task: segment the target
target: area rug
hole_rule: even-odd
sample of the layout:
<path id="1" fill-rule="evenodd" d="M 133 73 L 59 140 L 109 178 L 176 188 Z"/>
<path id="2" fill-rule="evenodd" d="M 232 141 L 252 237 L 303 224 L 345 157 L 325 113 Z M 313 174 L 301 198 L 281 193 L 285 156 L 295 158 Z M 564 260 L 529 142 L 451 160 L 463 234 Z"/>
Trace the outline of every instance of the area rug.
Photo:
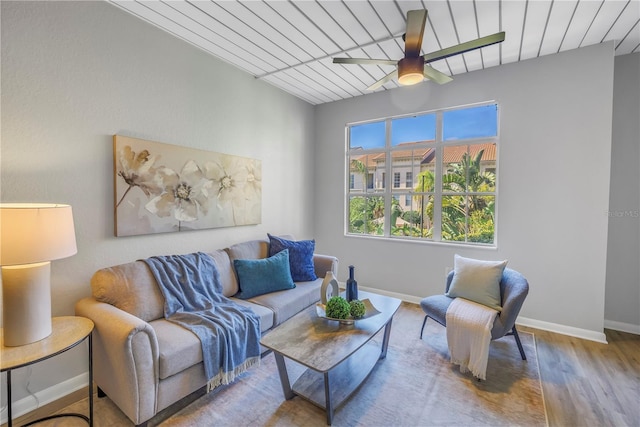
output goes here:
<path id="1" fill-rule="evenodd" d="M 359 389 L 335 412 L 332 426 L 541 426 L 547 425 L 534 336 L 529 333 L 519 333 L 527 356 L 527 362 L 521 359 L 513 337 L 506 337 L 491 343 L 486 381 L 479 381 L 468 374 L 460 373 L 459 368 L 449 362 L 445 328 L 429 319 L 421 341 L 419 337 L 424 312 L 417 305 L 404 302 L 394 318 L 387 358 L 379 363 Z M 326 418 L 323 410 L 298 397 L 288 401 L 284 399 L 273 354 L 263 357 L 261 366 L 246 373 L 233 384 L 203 396 L 162 421 L 153 419 L 150 425 L 174 426 L 326 426 Z M 96 399 L 94 426 L 132 425 L 108 398 Z M 86 399 L 65 409 L 82 412 L 86 406 Z M 289 374 L 302 373 L 302 367 L 288 363 Z"/>

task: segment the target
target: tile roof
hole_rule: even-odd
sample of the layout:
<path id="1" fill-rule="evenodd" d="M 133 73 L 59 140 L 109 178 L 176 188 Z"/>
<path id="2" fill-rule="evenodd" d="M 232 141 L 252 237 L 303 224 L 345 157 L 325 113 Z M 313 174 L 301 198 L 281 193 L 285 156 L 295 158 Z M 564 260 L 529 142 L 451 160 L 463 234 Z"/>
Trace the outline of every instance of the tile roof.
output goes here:
<path id="1" fill-rule="evenodd" d="M 484 150 L 482 161 L 496 161 L 496 143 L 485 143 L 483 144 L 460 145 L 452 146 L 445 146 L 443 149 L 443 161 L 447 164 L 460 162 L 464 153 L 468 150 L 472 158 L 475 157 L 480 150 Z M 435 149 L 432 147 L 412 149 L 395 150 L 391 151 L 393 161 L 412 158 L 419 159 L 421 164 L 428 164 L 433 162 L 435 157 Z M 350 159 L 360 161 L 365 164 L 368 168 L 373 168 L 385 161 L 385 152 L 359 155 L 352 155 Z M 406 146 L 413 143 L 405 143 L 398 145 Z"/>

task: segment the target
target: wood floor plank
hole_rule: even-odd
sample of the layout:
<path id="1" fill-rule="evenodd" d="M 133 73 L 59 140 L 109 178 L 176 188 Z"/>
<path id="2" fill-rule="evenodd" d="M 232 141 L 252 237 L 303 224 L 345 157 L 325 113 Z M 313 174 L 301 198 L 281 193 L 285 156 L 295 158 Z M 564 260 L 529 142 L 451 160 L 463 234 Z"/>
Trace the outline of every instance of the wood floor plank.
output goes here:
<path id="1" fill-rule="evenodd" d="M 550 426 L 636 426 L 640 425 L 640 336 L 617 331 L 605 330 L 608 344 L 604 344 L 535 329 L 522 327 L 523 331 L 529 331 L 535 333 L 546 408 L 549 419 Z"/>

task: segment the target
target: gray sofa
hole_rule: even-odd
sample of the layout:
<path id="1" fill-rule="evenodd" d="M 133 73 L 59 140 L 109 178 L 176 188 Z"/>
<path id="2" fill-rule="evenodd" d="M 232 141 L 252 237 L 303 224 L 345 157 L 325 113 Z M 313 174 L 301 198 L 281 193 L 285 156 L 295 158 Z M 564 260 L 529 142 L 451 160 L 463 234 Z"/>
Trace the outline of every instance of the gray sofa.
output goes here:
<path id="1" fill-rule="evenodd" d="M 143 260 L 98 270 L 91 279 L 92 295 L 76 303 L 76 314 L 91 319 L 95 324 L 93 339 L 94 380 L 99 389 L 99 395 L 105 394 L 137 425 L 143 425 L 156 414 L 174 403 L 205 386 L 207 382 L 204 372 L 201 345 L 197 337 L 189 331 L 163 318 L 164 298 L 150 270 Z M 337 272 L 338 260 L 331 256 L 313 254 L 315 272 L 318 277 L 315 281 L 297 282 L 295 288 L 261 295 L 245 300 L 231 298 L 237 303 L 252 308 L 261 320 L 262 335 L 319 300 L 321 285 L 327 271 Z M 224 296 L 231 297 L 238 292 L 238 282 L 233 266 L 233 259 L 262 259 L 268 256 L 269 243 L 265 240 L 253 240 L 208 253 L 214 260 L 221 277 Z"/>

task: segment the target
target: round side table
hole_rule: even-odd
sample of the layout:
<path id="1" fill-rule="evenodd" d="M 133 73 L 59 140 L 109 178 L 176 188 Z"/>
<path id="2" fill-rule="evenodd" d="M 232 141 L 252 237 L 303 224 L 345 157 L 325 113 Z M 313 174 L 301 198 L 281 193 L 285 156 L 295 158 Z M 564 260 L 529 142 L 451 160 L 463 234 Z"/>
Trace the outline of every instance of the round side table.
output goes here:
<path id="1" fill-rule="evenodd" d="M 0 372 L 7 372 L 7 387 L 8 427 L 12 427 L 11 377 L 10 371 L 37 363 L 63 353 L 88 339 L 89 355 L 89 416 L 75 413 L 59 414 L 53 415 L 30 422 L 26 426 L 48 419 L 61 417 L 72 416 L 81 418 L 88 422 L 89 426 L 93 426 L 93 389 L 92 342 L 91 333 L 94 327 L 93 322 L 87 318 L 74 316 L 52 317 L 52 334 L 42 340 L 26 345 L 14 347 L 4 347 L 3 329 L 0 329 Z"/>

